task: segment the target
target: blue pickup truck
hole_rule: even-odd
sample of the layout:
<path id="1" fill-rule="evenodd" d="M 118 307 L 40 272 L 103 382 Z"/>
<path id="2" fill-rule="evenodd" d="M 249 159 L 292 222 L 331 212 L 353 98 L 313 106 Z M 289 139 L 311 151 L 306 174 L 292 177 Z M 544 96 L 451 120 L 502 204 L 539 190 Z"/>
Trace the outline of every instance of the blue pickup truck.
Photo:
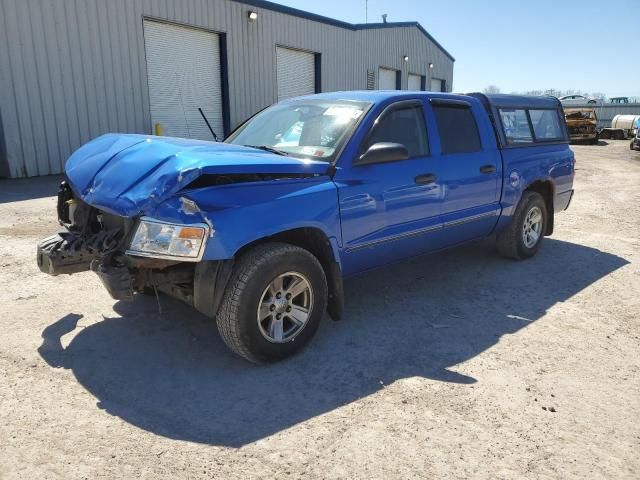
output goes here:
<path id="1" fill-rule="evenodd" d="M 517 260 L 535 256 L 544 237 L 553 233 L 555 214 L 567 208 L 573 195 L 574 159 L 560 102 L 556 98 L 500 95 L 365 91 L 320 94 L 288 100 L 265 109 L 241 125 L 222 143 L 140 135 L 104 135 L 79 148 L 66 163 L 66 178 L 58 192 L 58 218 L 65 231 L 40 241 L 36 259 L 41 270 L 52 275 L 94 271 L 115 300 L 131 299 L 136 293 L 157 295 L 160 291 L 190 304 L 216 321 L 221 336 L 232 350 L 253 363 L 285 358 L 304 346 L 314 334 L 325 311 L 335 320 L 343 315 L 343 279 L 401 260 L 495 235 L 500 253 Z"/>

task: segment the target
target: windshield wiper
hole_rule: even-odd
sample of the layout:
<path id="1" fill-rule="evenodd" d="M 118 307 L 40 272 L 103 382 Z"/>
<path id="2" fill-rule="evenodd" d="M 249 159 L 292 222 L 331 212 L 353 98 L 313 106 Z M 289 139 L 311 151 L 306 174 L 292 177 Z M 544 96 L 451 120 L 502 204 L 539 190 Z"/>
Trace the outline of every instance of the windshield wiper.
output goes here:
<path id="1" fill-rule="evenodd" d="M 253 148 L 270 152 L 276 154 L 284 156 L 288 156 L 290 155 L 286 152 L 269 146 L 263 145 L 258 146 L 252 145 L 243 145 L 246 147 Z"/>

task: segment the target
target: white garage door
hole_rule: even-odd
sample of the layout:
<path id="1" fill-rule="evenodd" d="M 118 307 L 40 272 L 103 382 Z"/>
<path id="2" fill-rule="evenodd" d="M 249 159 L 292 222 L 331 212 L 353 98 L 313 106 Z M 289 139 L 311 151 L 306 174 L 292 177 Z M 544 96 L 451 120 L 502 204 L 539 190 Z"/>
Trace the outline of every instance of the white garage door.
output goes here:
<path id="1" fill-rule="evenodd" d="M 395 70 L 380 67 L 379 71 L 378 86 L 378 90 L 396 90 L 396 77 L 397 71 Z"/>
<path id="2" fill-rule="evenodd" d="M 293 97 L 312 94 L 315 94 L 315 54 L 277 46 L 276 51 L 277 79 L 277 93 L 278 101 Z"/>
<path id="3" fill-rule="evenodd" d="M 422 77 L 419 75 L 413 74 L 409 74 L 408 77 L 408 90 L 413 91 L 420 91 L 422 88 Z"/>
<path id="4" fill-rule="evenodd" d="M 220 138 L 224 136 L 219 38 L 217 34 L 170 24 L 144 20 L 145 46 L 152 125 L 161 124 L 164 135 L 209 140 L 214 139 L 197 108 L 201 107 L 216 134 Z"/>
<path id="5" fill-rule="evenodd" d="M 438 92 L 442 92 L 443 90 L 443 80 L 435 78 L 431 78 L 431 91 Z"/>

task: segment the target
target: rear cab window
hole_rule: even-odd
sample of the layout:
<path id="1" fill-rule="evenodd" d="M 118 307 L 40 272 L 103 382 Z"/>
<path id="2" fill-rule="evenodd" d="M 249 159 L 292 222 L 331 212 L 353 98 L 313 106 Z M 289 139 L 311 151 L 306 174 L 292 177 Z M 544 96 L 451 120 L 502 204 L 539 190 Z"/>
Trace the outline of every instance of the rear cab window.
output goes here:
<path id="1" fill-rule="evenodd" d="M 530 109 L 529 112 L 531 122 L 536 141 L 558 141 L 564 139 L 564 133 L 560 123 L 560 121 L 557 110 L 547 109 Z"/>
<path id="2" fill-rule="evenodd" d="M 561 121 L 558 109 L 545 108 L 499 108 L 498 110 L 502 129 L 507 146 L 523 146 L 549 142 L 562 142 L 566 141 L 565 130 Z"/>
<path id="3" fill-rule="evenodd" d="M 499 112 L 504 134 L 508 145 L 529 144 L 533 142 L 533 138 L 526 110 L 522 109 L 500 109 Z"/>
<path id="4" fill-rule="evenodd" d="M 438 128 L 441 146 L 441 151 L 442 155 L 451 154 L 470 153 L 480 151 L 482 147 L 478 127 L 474 116 L 470 106 L 459 104 L 438 103 L 433 105 L 433 110 Z"/>

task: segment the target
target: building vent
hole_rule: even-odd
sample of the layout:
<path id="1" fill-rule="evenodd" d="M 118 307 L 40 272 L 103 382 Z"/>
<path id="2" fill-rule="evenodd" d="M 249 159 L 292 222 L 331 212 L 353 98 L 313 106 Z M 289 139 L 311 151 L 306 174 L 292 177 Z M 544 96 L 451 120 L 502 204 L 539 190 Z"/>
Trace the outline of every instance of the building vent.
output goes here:
<path id="1" fill-rule="evenodd" d="M 371 70 L 367 70 L 367 78 L 366 89 L 369 90 L 374 90 L 375 88 L 375 75 L 374 71 Z"/>

